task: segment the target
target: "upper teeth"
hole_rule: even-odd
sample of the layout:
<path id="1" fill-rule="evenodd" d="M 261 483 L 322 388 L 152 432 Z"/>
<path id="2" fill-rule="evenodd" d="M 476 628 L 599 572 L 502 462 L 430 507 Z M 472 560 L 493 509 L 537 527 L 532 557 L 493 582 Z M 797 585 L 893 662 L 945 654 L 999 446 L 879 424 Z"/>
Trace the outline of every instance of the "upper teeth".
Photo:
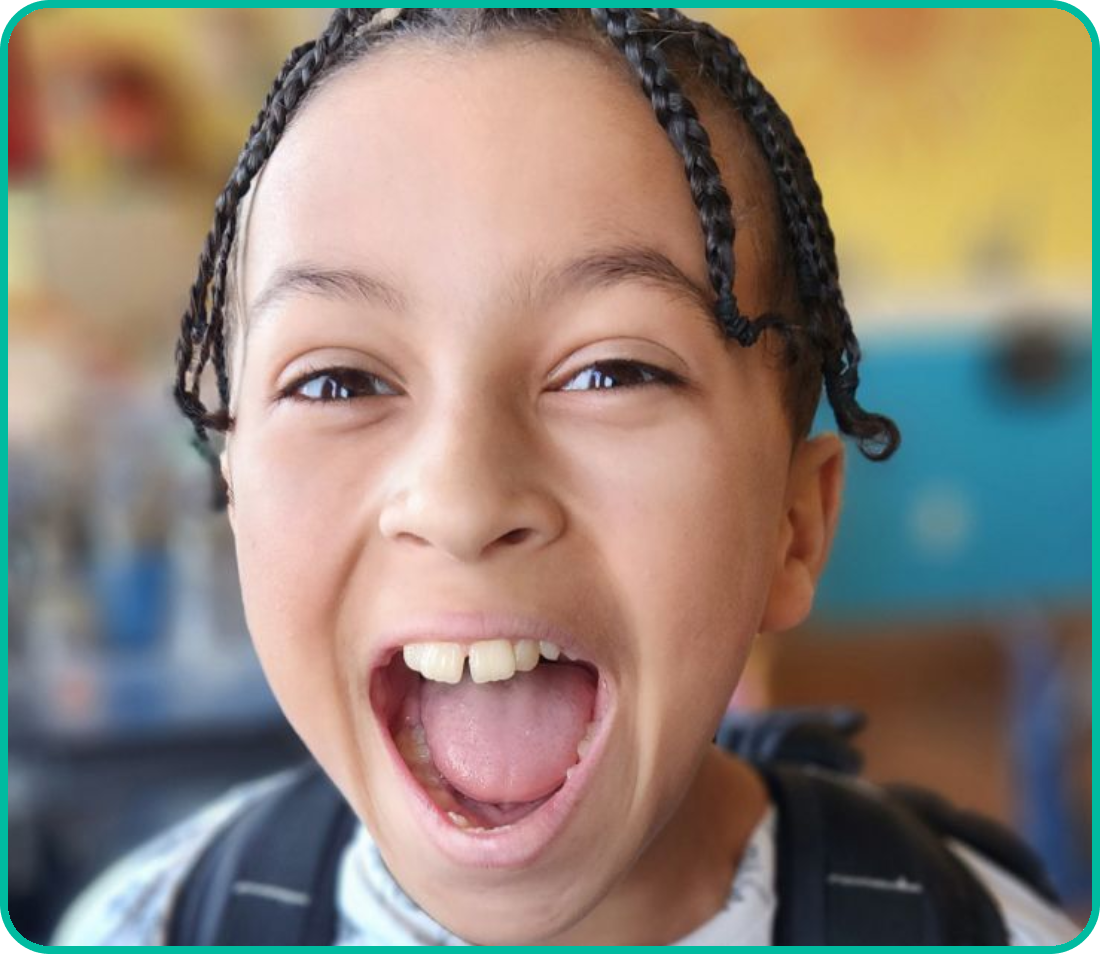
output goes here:
<path id="1" fill-rule="evenodd" d="M 561 651 L 557 645 L 548 641 L 496 639 L 472 643 L 468 646 L 456 643 L 430 642 L 411 644 L 402 648 L 405 665 L 430 680 L 456 684 L 462 680 L 465 659 L 469 657 L 471 679 L 476 683 L 507 680 L 517 672 L 526 672 L 535 668 L 542 657 L 552 661 L 559 658 Z"/>

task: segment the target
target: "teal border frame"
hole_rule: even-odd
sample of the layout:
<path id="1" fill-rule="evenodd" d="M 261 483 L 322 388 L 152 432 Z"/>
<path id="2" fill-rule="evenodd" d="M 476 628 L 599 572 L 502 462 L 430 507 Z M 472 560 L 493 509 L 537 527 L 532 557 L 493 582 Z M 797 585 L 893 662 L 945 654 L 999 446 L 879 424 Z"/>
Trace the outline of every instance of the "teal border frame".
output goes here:
<path id="1" fill-rule="evenodd" d="M 1092 43 L 1093 67 L 1091 80 L 1093 133 L 1092 215 L 1093 229 L 1093 275 L 1096 271 L 1096 110 L 1097 78 L 1095 59 L 1100 40 L 1096 27 L 1085 12 L 1072 4 L 1059 1 L 999 3 L 975 2 L 911 4 L 907 3 L 878 3 L 852 0 L 846 3 L 760 2 L 752 7 L 783 9 L 826 8 L 884 9 L 917 6 L 942 9 L 975 8 L 1014 8 L 1064 10 L 1083 23 Z M 2 36 L 2 73 L 3 167 L 6 180 L 8 170 L 8 45 L 12 30 L 27 14 L 43 9 L 69 8 L 70 4 L 36 0 L 15 12 L 4 26 Z M 1096 812 L 1097 794 L 1093 786 L 1092 801 L 1092 911 L 1088 923 L 1074 941 L 1047 948 L 1054 951 L 1071 951 L 1089 936 L 1100 918 L 1097 901 L 1099 891 Z M 8 909 L 8 830 L 6 825 L 0 840 L 5 851 L 0 883 L 3 899 L 2 921 L 14 940 L 29 951 L 42 952 L 53 950 L 53 946 L 26 940 L 12 922 Z M 1099 574 L 1097 567 L 1097 487 L 1095 478 L 1098 456 L 1096 445 L 1097 397 L 1092 392 L 1092 594 L 1095 599 Z M 327 4 L 253 3 L 214 4 L 239 8 L 276 7 L 309 7 L 328 10 Z M 232 951 L 304 950 L 296 947 L 218 947 L 211 950 Z M 7 649 L 8 576 L 3 577 L 4 645 Z M 3 705 L 3 753 L 6 766 L 8 755 L 8 707 Z M 1097 764 L 1096 712 L 1093 708 L 1092 765 Z M 5 411 L 8 406 L 8 365 L 5 361 L 3 368 L 3 399 Z M 139 7 L 130 3 L 89 4 L 89 7 L 124 8 Z M 178 9 L 202 9 L 212 5 L 207 3 L 175 4 Z M 1096 380 L 1100 363 L 1094 350 L 1092 356 L 1092 380 Z M 8 329 L 8 303 L 5 295 L 3 306 L 4 330 Z M 8 510 L 5 506 L 3 513 L 4 537 L 8 532 Z M 793 950 L 837 950 L 831 947 L 797 947 Z M 1092 685 L 1096 686 L 1097 661 L 1092 659 Z M 2 200 L 6 219 L 8 210 L 8 193 L 5 189 Z M 8 795 L 8 773 L 5 769 L 3 776 L 3 792 Z M 75 951 L 98 951 L 100 947 L 73 947 Z M 3 491 L 8 491 L 8 471 L 4 468 Z M 715 4 L 698 4 L 698 8 L 724 9 Z M 971 950 L 963 947 L 941 947 L 933 950 Z M 8 550 L 4 549 L 4 569 L 8 569 Z M 580 7 L 580 3 L 562 3 L 561 7 Z M 470 7 L 474 4 L 454 3 L 453 7 Z M 7 254 L 8 238 L 4 232 L 4 250 Z M 8 337 L 4 335 L 4 352 L 8 350 Z M 4 654 L 4 671 L 7 676 L 7 658 Z M 7 685 L 5 681 L 4 699 L 7 703 Z"/>

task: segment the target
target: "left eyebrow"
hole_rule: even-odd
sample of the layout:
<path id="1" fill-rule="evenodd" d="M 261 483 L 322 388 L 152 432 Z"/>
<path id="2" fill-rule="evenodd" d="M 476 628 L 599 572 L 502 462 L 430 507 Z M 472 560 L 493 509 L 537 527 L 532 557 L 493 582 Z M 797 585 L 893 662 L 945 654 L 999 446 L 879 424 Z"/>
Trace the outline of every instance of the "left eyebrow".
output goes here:
<path id="1" fill-rule="evenodd" d="M 663 253 L 650 247 L 635 245 L 620 245 L 583 254 L 548 271 L 537 272 L 523 287 L 524 297 L 535 306 L 553 300 L 569 292 L 584 292 L 631 282 L 644 283 L 661 289 L 696 306 L 699 317 L 707 322 L 713 332 L 721 333 L 713 311 L 714 293 L 700 285 Z"/>

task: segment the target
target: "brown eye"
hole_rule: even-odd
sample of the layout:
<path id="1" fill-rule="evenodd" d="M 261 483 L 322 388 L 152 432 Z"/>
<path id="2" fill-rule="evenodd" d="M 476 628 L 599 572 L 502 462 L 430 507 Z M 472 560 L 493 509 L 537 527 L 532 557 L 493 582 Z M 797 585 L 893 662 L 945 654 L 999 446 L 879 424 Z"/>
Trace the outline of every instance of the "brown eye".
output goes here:
<path id="1" fill-rule="evenodd" d="M 384 396 L 394 396 L 399 393 L 378 376 L 359 370 L 344 368 L 332 368 L 306 374 L 287 387 L 283 393 L 284 397 L 305 402 L 324 403 L 343 402 L 361 398 Z"/>
<path id="2" fill-rule="evenodd" d="M 600 390 L 637 388 L 652 385 L 676 385 L 682 383 L 682 379 L 670 372 L 643 363 L 625 360 L 613 360 L 597 362 L 583 369 L 563 386 L 562 390 L 569 391 Z"/>

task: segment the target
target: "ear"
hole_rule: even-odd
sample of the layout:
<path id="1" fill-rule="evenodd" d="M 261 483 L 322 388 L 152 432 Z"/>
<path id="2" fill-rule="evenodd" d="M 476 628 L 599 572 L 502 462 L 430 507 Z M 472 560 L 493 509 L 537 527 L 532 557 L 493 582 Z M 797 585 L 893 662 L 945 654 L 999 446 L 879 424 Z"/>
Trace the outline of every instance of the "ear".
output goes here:
<path id="1" fill-rule="evenodd" d="M 837 526 L 843 483 L 844 446 L 835 434 L 826 434 L 801 442 L 792 457 L 786 499 L 779 529 L 776 564 L 761 625 L 762 632 L 779 632 L 792 628 L 802 622 L 809 614 L 820 575 L 825 566 Z"/>

